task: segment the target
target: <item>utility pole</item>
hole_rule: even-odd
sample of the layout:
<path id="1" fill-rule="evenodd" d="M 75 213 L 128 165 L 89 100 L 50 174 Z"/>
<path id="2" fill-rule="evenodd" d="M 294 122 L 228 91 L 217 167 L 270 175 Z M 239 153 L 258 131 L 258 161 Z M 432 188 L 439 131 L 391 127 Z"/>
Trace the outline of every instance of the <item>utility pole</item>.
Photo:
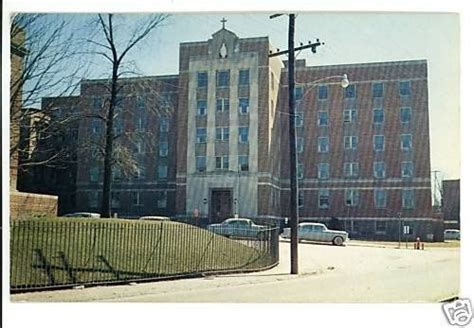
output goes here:
<path id="1" fill-rule="evenodd" d="M 288 41 L 288 50 L 269 54 L 269 57 L 280 56 L 278 55 L 288 54 L 288 84 L 289 106 L 289 140 L 290 162 L 290 225 L 291 237 L 290 241 L 291 261 L 291 274 L 298 274 L 298 225 L 299 221 L 298 198 L 297 169 L 296 135 L 295 130 L 295 96 L 294 92 L 295 88 L 295 76 L 294 72 L 295 60 L 294 33 L 295 35 L 295 14 L 288 14 L 289 18 Z M 314 44 L 309 44 L 304 46 L 298 47 L 298 50 L 302 49 L 311 48 L 314 54 L 316 51 L 316 47 L 320 45 L 319 40 Z M 270 19 L 283 15 L 284 14 L 275 14 L 270 16 Z"/>

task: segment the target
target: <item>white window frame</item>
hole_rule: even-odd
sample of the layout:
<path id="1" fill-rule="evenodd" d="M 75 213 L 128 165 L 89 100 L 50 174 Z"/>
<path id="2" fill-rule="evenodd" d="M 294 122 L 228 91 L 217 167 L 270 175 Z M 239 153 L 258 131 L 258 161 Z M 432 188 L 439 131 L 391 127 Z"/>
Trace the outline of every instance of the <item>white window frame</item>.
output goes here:
<path id="1" fill-rule="evenodd" d="M 412 134 L 402 134 L 400 138 L 401 146 L 401 150 L 404 151 L 411 151 L 413 147 L 413 139 Z M 409 147 L 404 148 L 404 137 L 409 137 Z"/>
<path id="2" fill-rule="evenodd" d="M 141 196 L 141 192 L 135 191 L 133 192 L 132 193 L 132 205 L 135 206 L 144 206 L 142 197 Z"/>
<path id="3" fill-rule="evenodd" d="M 330 193 L 329 189 L 319 189 L 318 194 L 318 208 L 321 209 L 329 209 L 330 205 Z M 325 197 L 327 200 L 327 205 L 322 205 L 321 199 L 322 201 L 323 197 Z"/>
<path id="4" fill-rule="evenodd" d="M 240 172 L 248 172 L 249 170 L 249 156 L 247 155 L 239 155 L 238 158 L 238 168 Z M 246 165 L 247 169 L 244 170 L 243 168 L 243 164 L 244 165 Z M 244 164 L 243 161 L 244 158 L 246 158 L 246 163 Z"/>
<path id="5" fill-rule="evenodd" d="M 378 161 L 373 163 L 373 174 L 374 178 L 379 179 L 381 179 L 385 178 L 386 172 L 385 166 L 385 162 L 381 161 Z M 382 174 L 380 177 L 378 174 L 379 171 L 377 169 L 378 165 L 382 165 L 383 171 L 382 169 Z"/>
<path id="6" fill-rule="evenodd" d="M 343 112 L 343 123 L 348 124 L 353 123 L 356 121 L 357 117 L 357 109 L 351 108 L 353 109 L 344 109 Z M 346 120 L 346 118 L 349 118 L 349 120 Z"/>
<path id="7" fill-rule="evenodd" d="M 239 143 L 246 144 L 249 142 L 249 127 L 247 126 L 240 126 L 238 132 L 239 133 L 238 137 Z M 242 136 L 245 134 L 241 133 L 245 128 L 246 130 L 246 140 L 243 140 Z"/>
<path id="8" fill-rule="evenodd" d="M 411 122 L 413 118 L 413 112 L 412 107 L 406 106 L 402 107 L 400 107 L 400 122 L 404 124 L 411 123 Z M 403 119 L 403 112 L 404 110 L 408 110 L 409 112 L 409 120 L 405 121 Z"/>
<path id="9" fill-rule="evenodd" d="M 329 112 L 327 111 L 318 111 L 318 118 L 317 123 L 318 121 L 318 126 L 329 126 Z M 326 116 L 326 120 L 325 124 L 322 124 L 321 118 L 321 114 L 324 113 L 328 116 Z"/>
<path id="10" fill-rule="evenodd" d="M 216 127 L 216 141 L 224 142 L 229 140 L 229 127 Z"/>
<path id="11" fill-rule="evenodd" d="M 387 191 L 384 189 L 383 189 L 377 188 L 379 189 L 374 189 L 374 207 L 378 209 L 382 208 L 386 208 L 387 204 Z M 378 203 L 378 199 L 377 197 L 378 193 L 383 193 L 384 197 L 383 198 L 383 203 L 381 204 Z"/>
<path id="12" fill-rule="evenodd" d="M 329 137 L 322 136 L 324 137 L 318 137 L 318 153 L 328 153 L 329 151 Z M 322 140 L 326 140 L 326 148 L 324 151 L 322 148 Z"/>
<path id="13" fill-rule="evenodd" d="M 318 166 L 318 179 L 322 180 L 326 180 L 329 179 L 330 174 L 329 171 L 329 163 L 319 163 Z M 324 176 L 321 174 L 324 172 L 328 173 Z M 324 170 L 322 169 L 325 168 Z"/>
<path id="14" fill-rule="evenodd" d="M 373 111 L 373 124 L 383 124 L 385 121 L 385 112 L 383 108 L 374 108 Z M 381 121 L 377 122 L 379 121 L 376 122 L 376 112 L 381 112 Z"/>
<path id="15" fill-rule="evenodd" d="M 169 145 L 167 141 L 165 142 L 159 142 L 159 156 L 162 157 L 167 157 L 169 153 Z"/>
<path id="16" fill-rule="evenodd" d="M 413 177 L 413 173 L 414 169 L 413 161 L 402 161 L 401 164 L 401 177 L 404 178 L 411 178 Z M 410 173 L 412 174 L 408 175 L 404 174 L 404 164 L 406 165 L 410 165 Z"/>
<path id="17" fill-rule="evenodd" d="M 199 116 L 206 116 L 207 114 L 207 109 L 208 105 L 207 100 L 201 99 L 196 101 L 196 108 L 197 112 L 196 115 Z M 205 104 L 205 106 L 199 106 L 202 105 Z"/>
<path id="18" fill-rule="evenodd" d="M 229 170 L 229 157 L 228 155 L 225 155 L 221 156 L 216 156 L 215 159 L 215 166 L 216 170 Z M 218 167 L 218 161 L 220 165 Z"/>
<path id="19" fill-rule="evenodd" d="M 296 146 L 298 154 L 299 153 L 303 153 L 304 149 L 304 138 L 302 137 L 297 137 L 297 141 Z"/>
<path id="20" fill-rule="evenodd" d="M 207 143 L 207 128 L 196 128 L 196 143 L 201 144 Z M 197 133 L 200 132 L 202 133 Z"/>
<path id="21" fill-rule="evenodd" d="M 196 173 L 197 172 L 206 172 L 207 170 L 207 160 L 206 156 L 196 156 L 195 161 L 196 168 L 195 166 Z M 200 170 L 198 165 L 199 159 L 203 159 L 204 165 L 203 170 Z"/>
<path id="22" fill-rule="evenodd" d="M 359 175 L 359 163 L 357 162 L 344 162 L 344 168 L 343 166 L 344 176 L 346 178 L 357 178 Z"/>
<path id="23" fill-rule="evenodd" d="M 412 84 L 410 80 L 405 80 L 403 81 L 399 81 L 399 95 L 402 97 L 407 97 L 411 96 L 412 90 Z M 409 88 L 408 86 L 409 93 L 407 94 L 402 94 L 402 86 L 401 88 L 402 83 L 408 83 Z"/>
<path id="24" fill-rule="evenodd" d="M 299 162 L 297 165 L 297 178 L 299 179 L 303 179 L 304 177 L 304 166 L 302 162 Z"/>
<path id="25" fill-rule="evenodd" d="M 159 165 L 158 166 L 158 179 L 167 179 L 168 177 L 168 165 L 165 165 L 161 164 Z M 164 174 L 161 173 L 164 172 Z"/>
<path id="26" fill-rule="evenodd" d="M 384 151 L 385 149 L 385 139 L 384 135 L 374 135 L 373 140 L 373 150 L 376 151 Z M 376 140 L 379 138 L 382 138 L 382 147 L 381 149 L 377 149 L 377 144 Z"/>
<path id="27" fill-rule="evenodd" d="M 345 189 L 345 205 L 348 207 L 357 207 L 359 204 L 360 199 L 359 190 L 355 189 Z M 350 201 L 350 204 L 347 202 Z"/>
<path id="28" fill-rule="evenodd" d="M 415 207 L 415 194 L 414 189 L 402 189 L 402 208 L 407 209 L 414 209 Z M 406 194 L 408 193 L 411 193 L 410 203 L 407 204 Z"/>
<path id="29" fill-rule="evenodd" d="M 159 190 L 157 194 L 157 208 L 161 209 L 165 209 L 167 208 L 168 198 L 168 192 L 165 190 Z"/>
<path id="30" fill-rule="evenodd" d="M 344 149 L 347 150 L 355 150 L 357 149 L 358 141 L 358 137 L 356 136 L 344 136 Z"/>
<path id="31" fill-rule="evenodd" d="M 229 111 L 230 105 L 229 98 L 216 98 L 216 113 L 224 113 Z"/>
<path id="32" fill-rule="evenodd" d="M 240 97 L 239 100 L 239 113 L 243 115 L 247 115 L 249 113 L 250 101 L 249 97 Z M 246 107 L 243 107 L 241 104 L 241 100 L 242 102 L 245 98 L 247 100 L 247 104 Z"/>

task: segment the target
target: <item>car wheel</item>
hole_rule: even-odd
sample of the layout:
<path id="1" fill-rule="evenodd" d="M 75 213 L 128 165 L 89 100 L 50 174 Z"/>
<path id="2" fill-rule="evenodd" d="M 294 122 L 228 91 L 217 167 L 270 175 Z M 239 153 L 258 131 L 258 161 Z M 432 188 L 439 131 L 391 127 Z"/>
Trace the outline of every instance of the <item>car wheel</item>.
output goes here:
<path id="1" fill-rule="evenodd" d="M 341 246 L 343 243 L 343 238 L 339 236 L 336 236 L 333 240 L 333 244 L 337 246 Z"/>

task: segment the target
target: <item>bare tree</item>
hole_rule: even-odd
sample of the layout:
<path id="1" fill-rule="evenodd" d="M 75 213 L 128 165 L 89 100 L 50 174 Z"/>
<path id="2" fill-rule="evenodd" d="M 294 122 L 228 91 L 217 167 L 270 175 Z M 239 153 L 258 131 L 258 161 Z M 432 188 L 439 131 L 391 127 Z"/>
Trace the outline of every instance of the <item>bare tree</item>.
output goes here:
<path id="1" fill-rule="evenodd" d="M 119 79 L 131 73 L 126 61 L 127 54 L 141 43 L 158 27 L 166 20 L 168 16 L 160 14 L 154 15 L 143 15 L 132 24 L 125 22 L 125 24 L 120 24 L 112 13 L 105 15 L 99 14 L 97 18 L 98 25 L 101 32 L 102 38 L 97 40 L 89 39 L 89 42 L 93 44 L 97 47 L 95 53 L 101 56 L 111 64 L 111 74 L 105 86 L 108 94 L 108 101 L 104 104 L 106 108 L 104 115 L 97 115 L 96 118 L 102 120 L 105 126 L 105 131 L 104 138 L 98 142 L 98 149 L 103 158 L 103 186 L 101 212 L 102 217 L 111 217 L 111 205 L 110 201 L 111 195 L 112 171 L 119 157 L 123 163 L 127 163 L 126 159 L 133 159 L 129 152 L 130 147 L 125 146 L 116 142 L 121 134 L 114 130 L 114 122 L 117 117 L 116 109 L 121 100 L 119 98 L 119 94 L 126 85 L 126 83 L 121 83 Z M 127 162 L 132 164 L 133 168 L 135 162 L 132 160 Z"/>

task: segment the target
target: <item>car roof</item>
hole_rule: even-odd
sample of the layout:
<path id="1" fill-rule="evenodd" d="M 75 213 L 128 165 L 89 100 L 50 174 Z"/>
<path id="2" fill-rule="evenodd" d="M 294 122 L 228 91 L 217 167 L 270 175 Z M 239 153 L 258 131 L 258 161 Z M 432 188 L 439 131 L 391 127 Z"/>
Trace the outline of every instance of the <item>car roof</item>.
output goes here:
<path id="1" fill-rule="evenodd" d="M 320 226 L 325 225 L 321 223 L 308 222 L 304 222 L 299 224 L 301 226 L 317 225 Z"/>
<path id="2" fill-rule="evenodd" d="M 229 218 L 225 220 L 226 222 L 233 221 L 251 221 L 250 219 L 246 218 L 237 218 L 233 217 L 235 218 Z"/>

